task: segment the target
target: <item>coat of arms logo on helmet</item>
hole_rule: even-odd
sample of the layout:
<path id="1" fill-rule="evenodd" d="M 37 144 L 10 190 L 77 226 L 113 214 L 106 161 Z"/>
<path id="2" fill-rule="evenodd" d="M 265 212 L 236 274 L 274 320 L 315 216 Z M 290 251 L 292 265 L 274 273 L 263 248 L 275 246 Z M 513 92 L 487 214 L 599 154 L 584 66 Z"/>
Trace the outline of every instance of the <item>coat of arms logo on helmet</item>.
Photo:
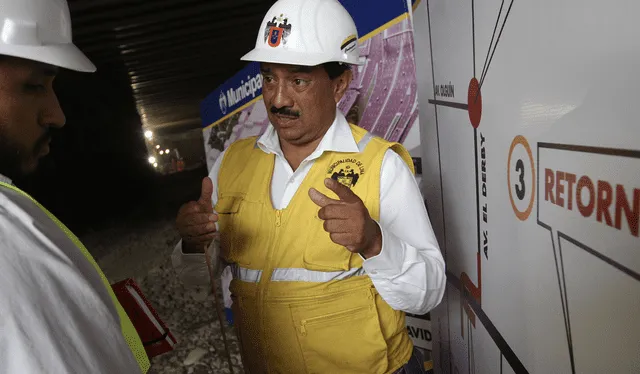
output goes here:
<path id="1" fill-rule="evenodd" d="M 278 47 L 281 43 L 286 46 L 287 38 L 291 32 L 292 25 L 288 23 L 288 18 L 283 14 L 277 17 L 273 17 L 273 19 L 267 23 L 265 27 L 264 40 L 269 46 L 274 47 Z"/>

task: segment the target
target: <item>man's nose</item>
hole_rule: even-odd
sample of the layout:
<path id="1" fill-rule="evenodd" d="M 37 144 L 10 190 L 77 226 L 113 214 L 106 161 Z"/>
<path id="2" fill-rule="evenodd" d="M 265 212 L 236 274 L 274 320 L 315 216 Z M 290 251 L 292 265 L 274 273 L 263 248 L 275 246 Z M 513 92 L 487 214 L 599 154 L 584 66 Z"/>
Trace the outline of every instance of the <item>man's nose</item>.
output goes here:
<path id="1" fill-rule="evenodd" d="M 271 103 L 274 107 L 279 108 L 288 107 L 292 107 L 294 103 L 290 95 L 289 95 L 287 87 L 281 83 L 275 88 L 275 92 Z"/>
<path id="2" fill-rule="evenodd" d="M 41 122 L 42 125 L 56 128 L 60 128 L 64 126 L 66 122 L 66 118 L 55 93 L 51 93 L 47 99 L 46 105 L 42 113 Z"/>

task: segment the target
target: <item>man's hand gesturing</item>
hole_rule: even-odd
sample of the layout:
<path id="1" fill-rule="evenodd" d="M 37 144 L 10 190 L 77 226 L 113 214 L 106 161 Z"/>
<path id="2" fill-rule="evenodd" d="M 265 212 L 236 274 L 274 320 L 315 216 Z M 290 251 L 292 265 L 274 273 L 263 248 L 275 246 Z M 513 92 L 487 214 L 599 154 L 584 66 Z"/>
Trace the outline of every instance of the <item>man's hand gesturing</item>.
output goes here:
<path id="1" fill-rule="evenodd" d="M 348 187 L 328 177 L 325 181 L 325 185 L 338 196 L 339 200 L 332 199 L 313 188 L 309 189 L 309 195 L 313 202 L 321 208 L 318 214 L 319 218 L 324 220 L 324 228 L 330 235 L 331 240 L 335 243 L 346 247 L 349 251 L 361 254 L 365 259 L 380 254 L 382 243 L 382 235 L 378 224 L 371 218 L 367 209 L 362 200 Z"/>
<path id="2" fill-rule="evenodd" d="M 176 224 L 178 230 L 183 241 L 183 253 L 194 253 L 203 252 L 215 237 L 216 233 L 215 223 L 219 217 L 214 213 L 212 204 L 213 182 L 209 177 L 205 177 L 202 182 L 201 196 L 198 201 L 191 201 L 181 206 L 178 213 Z"/>

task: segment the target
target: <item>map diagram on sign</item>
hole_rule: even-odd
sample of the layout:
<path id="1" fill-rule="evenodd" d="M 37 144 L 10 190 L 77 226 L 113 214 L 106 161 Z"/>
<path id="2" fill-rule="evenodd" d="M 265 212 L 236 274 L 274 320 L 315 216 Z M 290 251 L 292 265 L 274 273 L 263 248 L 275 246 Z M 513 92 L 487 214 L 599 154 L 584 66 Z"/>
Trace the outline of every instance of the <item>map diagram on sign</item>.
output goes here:
<path id="1" fill-rule="evenodd" d="M 472 332 L 476 325 L 476 318 L 479 318 L 496 345 L 500 350 L 501 374 L 503 357 L 507 355 L 506 360 L 515 372 L 526 373 L 524 366 L 486 315 L 482 309 L 482 256 L 488 256 L 489 230 L 484 225 L 488 220 L 488 203 L 480 200 L 486 200 L 486 164 L 485 137 L 479 129 L 482 116 L 482 98 L 481 89 L 490 67 L 513 5 L 515 0 L 510 0 L 503 16 L 504 1 L 502 1 L 483 66 L 479 78 L 476 69 L 475 15 L 475 3 L 471 0 L 472 20 L 473 75 L 468 85 L 466 103 L 441 99 L 430 99 L 429 103 L 439 106 L 466 111 L 473 131 L 475 175 L 476 184 L 475 189 L 477 222 L 476 280 L 472 279 L 468 273 L 463 271 L 459 275 L 450 273 L 446 275 L 461 293 L 459 301 L 460 309 L 460 334 L 463 338 L 466 330 L 468 335 L 467 340 L 467 356 L 470 372 L 475 371 L 470 364 L 474 361 Z M 453 97 L 455 93 L 454 87 L 450 85 L 434 85 L 434 93 L 436 97 Z M 464 321 L 465 316 L 468 319 L 466 325 Z"/>
<path id="2" fill-rule="evenodd" d="M 596 58 L 588 42 L 552 51 L 556 63 L 530 77 L 525 76 L 546 56 L 549 40 L 562 39 L 565 25 L 572 21 L 570 13 L 548 14 L 554 3 L 535 4 L 512 0 L 494 0 L 480 4 L 472 0 L 426 3 L 422 9 L 426 14 L 433 94 L 428 100 L 435 110 L 434 125 L 438 140 L 444 243 L 449 288 L 442 306 L 433 321 L 442 373 L 561 373 L 636 372 L 640 366 L 640 253 L 639 227 L 640 207 L 640 158 L 638 125 L 624 117 L 626 100 L 604 100 L 596 95 L 594 87 L 617 87 L 636 73 L 620 68 L 610 71 L 609 51 Z M 584 76 L 604 76 L 603 81 L 580 81 L 576 61 L 588 61 L 587 55 L 594 63 L 584 65 Z M 530 31 L 535 22 L 545 25 L 546 31 Z M 585 30 L 593 19 L 584 20 Z M 546 24 L 537 17 L 549 17 Z"/>

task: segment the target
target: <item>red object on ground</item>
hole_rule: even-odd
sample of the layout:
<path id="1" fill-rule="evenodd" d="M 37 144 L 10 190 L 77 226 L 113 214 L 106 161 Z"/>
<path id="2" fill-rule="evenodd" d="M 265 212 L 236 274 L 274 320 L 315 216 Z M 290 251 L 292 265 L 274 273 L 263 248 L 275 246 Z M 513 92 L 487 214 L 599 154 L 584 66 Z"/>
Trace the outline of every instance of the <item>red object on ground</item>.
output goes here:
<path id="1" fill-rule="evenodd" d="M 172 351 L 177 343 L 175 338 L 145 297 L 133 279 L 128 278 L 112 285 L 115 294 L 131 321 L 139 335 L 149 358 L 151 358 Z"/>

